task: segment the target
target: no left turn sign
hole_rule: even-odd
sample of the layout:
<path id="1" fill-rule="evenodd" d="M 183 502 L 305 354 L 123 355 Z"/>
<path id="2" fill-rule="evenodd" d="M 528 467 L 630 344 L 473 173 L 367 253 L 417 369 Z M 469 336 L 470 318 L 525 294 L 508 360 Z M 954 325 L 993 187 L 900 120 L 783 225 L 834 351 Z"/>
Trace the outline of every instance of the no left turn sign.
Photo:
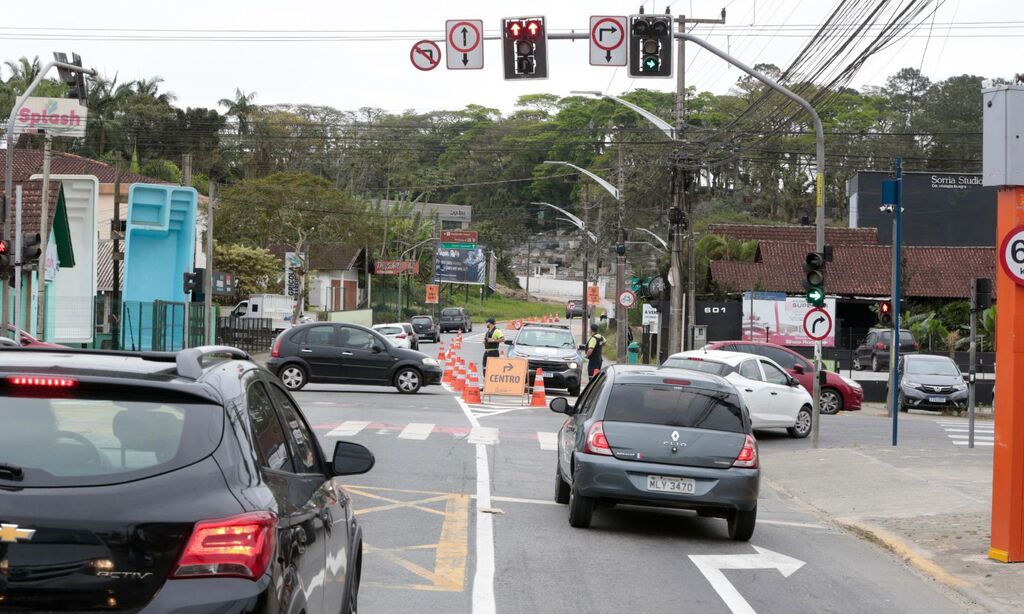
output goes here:
<path id="1" fill-rule="evenodd" d="M 1024 226 L 1018 226 L 1008 233 L 1003 239 L 999 252 L 999 258 L 1000 264 L 1004 271 L 1016 284 L 1024 286 Z"/>
<path id="2" fill-rule="evenodd" d="M 808 311 L 803 318 L 803 330 L 807 337 L 815 341 L 822 341 L 829 337 L 832 331 L 833 325 L 832 317 L 825 309 L 819 308 L 815 308 Z"/>
<path id="3" fill-rule="evenodd" d="M 431 40 L 421 40 L 414 44 L 410 52 L 410 59 L 414 67 L 422 71 L 429 71 L 434 69 L 440 64 L 441 56 L 441 52 L 439 46 Z"/>

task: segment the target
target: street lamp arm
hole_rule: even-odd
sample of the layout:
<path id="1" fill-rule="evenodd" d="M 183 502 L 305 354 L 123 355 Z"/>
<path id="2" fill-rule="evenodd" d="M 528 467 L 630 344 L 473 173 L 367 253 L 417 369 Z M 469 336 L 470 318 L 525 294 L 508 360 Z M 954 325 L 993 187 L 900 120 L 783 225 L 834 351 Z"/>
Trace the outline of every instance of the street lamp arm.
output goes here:
<path id="1" fill-rule="evenodd" d="M 593 173 L 576 165 L 562 161 L 544 161 L 543 164 L 554 164 L 568 166 L 591 178 L 612 195 L 617 201 L 619 198 L 619 190 L 614 186 L 605 180 Z"/>
<path id="2" fill-rule="evenodd" d="M 668 243 L 658 235 L 648 229 L 638 227 L 633 229 L 636 230 L 641 231 L 646 233 L 658 241 L 664 248 L 668 249 Z"/>
<path id="3" fill-rule="evenodd" d="M 592 242 L 597 243 L 597 238 L 594 233 L 586 229 L 586 224 L 577 216 L 560 207 L 544 202 L 531 202 L 531 204 L 545 206 L 552 208 L 566 216 L 566 219 L 575 225 L 579 229 L 588 235 Z"/>

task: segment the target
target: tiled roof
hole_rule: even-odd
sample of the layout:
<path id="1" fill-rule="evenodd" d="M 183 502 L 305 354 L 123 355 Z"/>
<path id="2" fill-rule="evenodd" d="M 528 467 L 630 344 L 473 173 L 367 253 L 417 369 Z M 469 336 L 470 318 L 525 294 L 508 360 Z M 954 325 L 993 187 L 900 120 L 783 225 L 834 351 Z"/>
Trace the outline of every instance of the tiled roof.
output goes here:
<path id="1" fill-rule="evenodd" d="M 356 266 L 362 248 L 354 248 L 333 244 L 319 244 L 309 246 L 307 251 L 310 255 L 309 270 L 325 271 L 330 270 L 349 270 Z M 268 249 L 274 256 L 283 261 L 285 252 L 292 251 L 292 247 L 283 245 L 271 245 Z"/>
<path id="2" fill-rule="evenodd" d="M 22 187 L 22 232 L 40 232 L 40 217 L 42 201 L 42 180 L 32 181 L 15 182 L 16 187 L 19 183 Z M 57 201 L 61 188 L 61 182 L 52 180 L 49 185 L 48 212 L 48 226 L 52 227 Z M 8 220 L 13 238 L 16 218 L 16 191 L 12 190 L 8 211 Z M 5 183 L 0 179 L 0 196 L 4 193 Z"/>
<path id="3" fill-rule="evenodd" d="M 70 153 L 53 152 L 51 156 L 50 174 L 89 175 L 96 176 L 101 184 L 113 184 L 115 180 L 116 167 L 106 163 Z M 42 150 L 16 149 L 14 156 L 14 168 L 13 177 L 14 181 L 25 181 L 34 175 L 42 173 L 43 154 Z M 169 182 L 122 170 L 121 182 L 126 185 L 136 183 L 151 183 L 164 184 Z M 6 168 L 6 150 L 0 150 L 0 169 Z"/>
<path id="4" fill-rule="evenodd" d="M 97 281 L 97 291 L 102 292 L 111 292 L 113 288 L 112 282 L 113 278 L 113 263 L 112 259 L 113 249 L 113 241 L 100 241 L 98 245 L 96 269 Z M 120 271 L 121 282 L 123 283 L 124 267 L 123 264 Z M 124 243 L 122 241 L 121 246 L 122 251 Z"/>
<path id="5" fill-rule="evenodd" d="M 995 278 L 995 249 L 990 247 L 906 247 L 904 264 L 905 296 L 913 298 L 968 298 L 971 280 L 975 277 Z M 814 249 L 812 243 L 798 242 L 762 241 L 759 245 L 757 262 L 712 261 L 710 271 L 711 280 L 726 291 L 737 292 L 753 289 L 797 294 L 803 292 L 803 264 L 806 254 Z M 828 293 L 844 296 L 884 297 L 890 295 L 891 273 L 891 247 L 879 245 L 835 245 L 834 261 L 827 264 L 826 289 Z"/>
<path id="6" fill-rule="evenodd" d="M 811 226 L 778 225 L 730 224 L 712 224 L 707 229 L 707 233 L 745 240 L 754 239 L 768 241 L 782 241 L 815 242 L 815 228 Z M 830 227 L 825 229 L 826 244 L 833 245 L 878 245 L 877 228 L 846 228 Z"/>

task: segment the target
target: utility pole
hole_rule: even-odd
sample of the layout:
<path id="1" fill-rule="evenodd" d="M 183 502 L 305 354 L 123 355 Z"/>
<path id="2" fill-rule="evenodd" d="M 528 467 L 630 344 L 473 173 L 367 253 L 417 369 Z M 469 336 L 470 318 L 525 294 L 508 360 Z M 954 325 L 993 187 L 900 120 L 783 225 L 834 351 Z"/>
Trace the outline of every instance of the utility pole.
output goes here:
<path id="1" fill-rule="evenodd" d="M 583 279 L 582 283 L 583 293 L 582 297 L 581 336 L 581 340 L 586 341 L 589 329 L 589 303 L 588 296 L 589 250 L 590 246 L 589 237 L 586 231 L 582 229 L 581 234 L 581 246 L 583 253 Z M 584 198 L 582 212 L 584 219 L 584 228 L 589 218 L 588 212 L 589 202 L 589 184 L 584 184 Z"/>
<path id="2" fill-rule="evenodd" d="M 52 136 L 47 132 L 44 137 L 44 141 L 41 213 L 40 220 L 40 243 L 41 255 L 37 280 L 37 324 L 36 328 L 37 336 L 41 339 L 53 341 L 45 337 L 46 287 L 46 268 L 49 232 L 49 217 L 48 204 L 52 147 Z"/>
<path id="3" fill-rule="evenodd" d="M 687 310 L 685 339 L 681 344 L 678 338 L 683 330 L 683 297 L 681 283 L 671 289 L 671 304 L 670 308 L 671 322 L 669 340 L 669 354 L 685 349 L 693 349 L 693 333 L 696 315 L 696 282 L 695 227 L 692 212 L 692 204 L 688 202 L 685 192 L 686 180 L 686 172 L 682 150 L 677 153 L 676 161 L 677 167 L 674 205 L 680 212 L 684 212 L 683 223 L 687 230 L 688 271 L 687 278 Z M 684 139 L 686 122 L 686 68 L 685 39 L 677 37 L 677 52 L 678 62 L 676 106 L 676 139 Z M 681 228 L 677 225 L 673 234 L 672 259 L 672 266 L 675 267 L 677 280 L 681 282 L 682 267 L 681 248 Z M 725 24 L 725 12 L 723 8 L 720 19 L 689 19 L 683 14 L 678 19 L 679 33 L 685 35 L 687 24 Z"/>
<path id="4" fill-rule="evenodd" d="M 207 216 L 206 251 L 206 273 L 204 277 L 204 327 L 206 344 L 211 345 L 215 344 L 214 327 L 216 319 L 213 315 L 213 281 L 214 235 L 214 214 L 216 190 L 217 184 L 213 181 L 209 181 L 209 188 Z"/>
<path id="5" fill-rule="evenodd" d="M 901 312 L 900 307 L 902 274 L 901 270 L 902 242 L 902 158 L 896 158 L 895 165 L 895 199 L 893 225 L 892 278 L 892 329 L 890 341 L 889 389 L 891 394 L 889 411 L 892 417 L 892 445 L 896 446 L 898 442 L 899 391 L 898 365 L 900 357 Z"/>
<path id="6" fill-rule="evenodd" d="M 624 196 L 625 181 L 624 162 L 624 152 L 621 131 L 618 140 L 618 224 L 618 242 L 616 246 L 616 326 L 617 344 L 616 359 L 619 364 L 626 363 L 626 352 L 628 320 L 628 310 L 622 306 L 619 298 L 625 290 L 625 263 Z"/>
<path id="7" fill-rule="evenodd" d="M 185 298 L 184 309 L 184 325 L 183 348 L 190 348 L 192 326 L 191 325 L 191 310 L 192 294 L 188 293 Z M 192 181 L 191 154 L 185 153 L 183 157 L 182 172 L 180 185 L 184 186 L 191 186 Z"/>
<path id="8" fill-rule="evenodd" d="M 122 258 L 120 243 L 122 237 L 120 221 L 121 217 L 121 152 L 116 150 L 114 193 L 114 209 L 110 232 L 112 242 L 112 283 L 110 316 L 112 349 L 120 349 L 121 322 L 123 315 L 123 309 L 121 303 L 121 264 Z"/>

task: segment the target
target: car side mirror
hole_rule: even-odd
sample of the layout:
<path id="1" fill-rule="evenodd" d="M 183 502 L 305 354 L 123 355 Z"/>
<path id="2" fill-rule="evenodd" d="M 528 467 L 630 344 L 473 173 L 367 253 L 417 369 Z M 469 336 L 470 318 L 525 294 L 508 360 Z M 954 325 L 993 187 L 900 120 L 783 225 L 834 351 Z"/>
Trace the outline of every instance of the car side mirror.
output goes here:
<path id="1" fill-rule="evenodd" d="M 504 342 L 505 345 L 509 345 L 510 346 L 514 344 L 513 340 L 511 339 L 506 339 Z"/>
<path id="2" fill-rule="evenodd" d="M 579 351 L 584 351 L 584 352 L 588 349 L 586 345 L 579 345 L 578 348 Z"/>
<path id="3" fill-rule="evenodd" d="M 566 398 L 562 397 L 556 397 L 550 402 L 549 407 L 552 412 L 568 415 L 572 415 L 573 412 Z"/>
<path id="4" fill-rule="evenodd" d="M 379 353 L 384 352 L 386 348 L 382 345 L 380 341 L 375 341 L 372 350 L 375 353 Z"/>
<path id="5" fill-rule="evenodd" d="M 798 374 L 803 374 L 805 373 L 805 369 L 803 365 L 799 364 L 794 364 L 793 369 L 794 372 Z"/>
<path id="6" fill-rule="evenodd" d="M 338 441 L 335 446 L 332 464 L 332 469 L 335 476 L 340 476 L 364 474 L 372 469 L 375 464 L 375 457 L 369 449 L 362 445 L 354 442 Z"/>
<path id="7" fill-rule="evenodd" d="M 799 381 L 795 378 L 794 377 L 790 377 L 789 382 L 789 386 L 793 387 L 797 387 L 801 385 Z"/>

